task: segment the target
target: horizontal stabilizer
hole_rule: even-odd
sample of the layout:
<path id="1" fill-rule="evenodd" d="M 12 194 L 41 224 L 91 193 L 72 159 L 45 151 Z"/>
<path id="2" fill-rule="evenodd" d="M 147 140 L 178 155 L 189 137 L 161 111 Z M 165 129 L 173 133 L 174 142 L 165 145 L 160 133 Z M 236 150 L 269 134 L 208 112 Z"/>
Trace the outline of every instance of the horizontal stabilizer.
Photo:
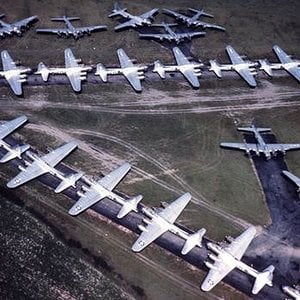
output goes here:
<path id="1" fill-rule="evenodd" d="M 211 71 L 215 73 L 217 77 L 221 78 L 222 76 L 221 67 L 219 63 L 215 60 L 211 60 L 209 61 L 211 66 L 209 69 L 209 71 Z"/>
<path id="2" fill-rule="evenodd" d="M 203 228 L 193 234 L 190 234 L 186 240 L 186 241 L 182 249 L 181 254 L 185 255 L 189 252 L 196 246 L 202 247 L 202 239 L 205 233 L 206 233 L 206 229 Z"/>
<path id="3" fill-rule="evenodd" d="M 250 127 L 241 127 L 237 128 L 238 131 L 253 132 L 270 132 L 271 130 L 271 128 L 264 128 L 256 127 L 253 125 Z"/>
<path id="4" fill-rule="evenodd" d="M 35 71 L 35 74 L 41 75 L 44 82 L 48 81 L 49 76 L 50 72 L 47 66 L 42 62 L 41 61 L 38 65 L 38 69 L 36 73 Z"/>
<path id="5" fill-rule="evenodd" d="M 107 70 L 103 64 L 99 63 L 98 65 L 97 63 L 96 71 L 95 75 L 99 75 L 103 82 L 107 82 Z"/>
<path id="6" fill-rule="evenodd" d="M 265 72 L 268 76 L 272 77 L 273 75 L 272 68 L 270 64 L 267 59 L 260 59 L 259 61 L 260 67 L 259 69 Z"/>
<path id="7" fill-rule="evenodd" d="M 68 175 L 62 179 L 61 183 L 59 184 L 55 190 L 55 193 L 59 193 L 62 192 L 67 189 L 71 187 L 73 187 L 75 188 L 76 183 L 84 174 L 83 172 L 79 172 L 77 173 L 76 173 Z"/>
<path id="8" fill-rule="evenodd" d="M 128 213 L 132 211 L 136 211 L 137 213 L 137 207 L 140 201 L 141 201 L 143 197 L 142 195 L 138 195 L 138 196 L 132 198 L 126 201 L 125 199 L 124 203 L 117 216 L 117 218 L 121 219 L 121 218 L 125 217 Z"/>
<path id="9" fill-rule="evenodd" d="M 22 153 L 23 153 L 30 149 L 30 145 L 26 145 L 28 144 L 24 145 L 17 145 L 13 147 L 1 158 L 0 163 L 5 163 L 13 159 L 17 158 L 17 157 L 21 159 L 21 157 Z"/>
<path id="10" fill-rule="evenodd" d="M 128 9 L 126 8 L 121 8 L 119 4 L 117 3 L 115 3 L 111 14 L 110 13 L 108 17 L 113 17 L 118 15 L 122 15 L 122 13 L 123 13 Z"/>
<path id="11" fill-rule="evenodd" d="M 204 16 L 208 17 L 213 18 L 214 16 L 205 12 L 204 11 L 203 9 L 201 10 L 196 9 L 192 8 L 188 8 L 188 10 L 197 14 L 199 14 L 199 16 Z"/>
<path id="12" fill-rule="evenodd" d="M 272 283 L 273 277 L 273 273 L 275 269 L 276 268 L 272 265 L 270 265 L 270 266 L 257 275 L 252 291 L 253 294 L 258 294 L 259 292 L 266 284 L 271 287 L 273 285 Z"/>
<path id="13" fill-rule="evenodd" d="M 71 21 L 80 20 L 80 18 L 78 17 L 71 17 L 63 16 L 65 17 L 61 17 L 51 18 L 51 21 L 64 21 L 66 20 Z"/>
<path id="14" fill-rule="evenodd" d="M 154 65 L 153 72 L 158 73 L 161 78 L 164 79 L 165 79 L 165 68 L 163 64 L 158 60 L 157 59 L 154 63 Z"/>

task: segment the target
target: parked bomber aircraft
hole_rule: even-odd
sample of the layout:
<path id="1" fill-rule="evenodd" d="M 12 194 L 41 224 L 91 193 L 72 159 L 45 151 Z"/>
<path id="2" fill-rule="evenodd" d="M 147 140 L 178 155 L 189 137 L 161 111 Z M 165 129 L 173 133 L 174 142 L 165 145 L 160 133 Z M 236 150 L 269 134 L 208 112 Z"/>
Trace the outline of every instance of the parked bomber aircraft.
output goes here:
<path id="1" fill-rule="evenodd" d="M 1 20 L 0 21 L 0 37 L 4 37 L 7 35 L 17 34 L 18 36 L 22 36 L 23 31 L 25 31 L 25 29 L 29 28 L 30 25 L 35 22 L 38 21 L 38 17 L 36 16 L 32 16 L 30 17 L 29 17 L 13 23 L 7 23 Z M 6 15 L 2 14 L 1 13 L 0 18 L 2 18 Z"/>
<path id="2" fill-rule="evenodd" d="M 186 240 L 181 252 L 184 256 L 186 254 L 196 246 L 201 247 L 202 238 L 206 231 L 204 228 L 201 229 L 193 234 L 189 234 L 175 225 L 173 224 L 191 199 L 191 195 L 188 193 L 186 193 L 170 204 L 166 208 L 162 209 L 155 210 L 146 208 L 147 207 L 143 208 L 143 213 L 152 220 L 146 219 L 142 220 L 148 225 L 146 227 L 142 225 L 137 226 L 142 232 L 141 234 L 132 247 L 133 252 L 139 252 L 150 244 L 166 232 L 169 231 L 180 236 L 181 237 Z"/>
<path id="3" fill-rule="evenodd" d="M 228 45 L 226 48 L 226 50 L 230 59 L 232 63 L 233 64 L 224 64 L 220 65 L 216 60 L 210 60 L 210 64 L 211 66 L 209 70 L 214 72 L 215 73 L 217 77 L 221 78 L 222 76 L 221 70 L 222 71 L 236 71 L 248 84 L 248 85 L 252 87 L 256 87 L 257 85 L 253 75 L 256 75 L 255 65 L 256 67 L 257 63 L 252 62 L 248 61 L 244 61 L 241 57 L 234 49 L 232 46 Z"/>
<path id="4" fill-rule="evenodd" d="M 288 286 L 283 286 L 282 288 L 284 292 L 290 296 L 294 299 L 296 300 L 300 300 L 300 291 L 295 288 Z"/>
<path id="5" fill-rule="evenodd" d="M 108 17 L 121 16 L 124 18 L 129 20 L 119 25 L 113 29 L 118 30 L 130 27 L 135 27 L 147 25 L 149 26 L 152 22 L 153 16 L 158 12 L 157 8 L 151 10 L 141 15 L 137 16 L 131 14 L 127 12 L 127 8 L 121 8 L 118 3 L 115 3 L 112 12 Z"/>
<path id="6" fill-rule="evenodd" d="M 278 152 L 282 152 L 284 155 L 286 151 L 296 149 L 300 149 L 300 144 L 281 144 L 277 143 L 273 144 L 266 144 L 260 133 L 271 131 L 271 128 L 260 128 L 253 125 L 249 126 L 251 127 L 242 128 L 238 128 L 238 131 L 242 131 L 249 132 L 253 133 L 257 141 L 255 144 L 251 143 L 221 143 L 220 146 L 225 147 L 237 149 L 246 151 L 247 154 L 250 154 L 250 152 L 255 152 L 259 156 L 261 152 L 265 155 L 266 159 L 270 159 L 271 155 L 275 155 Z"/>
<path id="7" fill-rule="evenodd" d="M 85 177 L 82 178 L 89 184 L 89 187 L 83 186 L 84 193 L 79 190 L 78 194 L 80 198 L 72 207 L 69 211 L 69 214 L 74 216 L 79 214 L 92 206 L 101 200 L 107 197 L 115 201 L 122 206 L 117 216 L 118 218 L 122 218 L 132 211 L 137 211 L 137 207 L 138 203 L 142 200 L 142 196 L 139 195 L 128 200 L 124 199 L 113 192 L 112 191 L 126 175 L 131 168 L 130 163 L 126 163 L 121 166 L 107 175 L 102 178 L 98 181 L 91 180 Z"/>
<path id="8" fill-rule="evenodd" d="M 27 81 L 26 80 L 27 76 L 26 73 L 31 72 L 31 68 L 17 67 L 15 62 L 12 59 L 8 52 L 9 51 L 3 50 L 5 51 L 1 51 L 1 57 L 2 61 L 3 71 L 0 71 L 0 76 L 3 76 L 7 81 L 14 93 L 19 96 L 23 94 L 22 87 L 22 83 Z"/>
<path id="9" fill-rule="evenodd" d="M 144 38 L 150 38 L 157 39 L 161 41 L 166 40 L 170 42 L 174 41 L 178 44 L 183 41 L 187 39 L 191 40 L 194 37 L 205 36 L 207 32 L 200 31 L 202 32 L 176 32 L 171 29 L 171 27 L 176 26 L 178 26 L 178 24 L 172 23 L 166 23 L 164 22 L 160 24 L 152 24 L 151 27 L 163 27 L 166 32 L 167 33 L 157 33 L 139 34 L 139 37 Z"/>
<path id="10" fill-rule="evenodd" d="M 250 227 L 243 233 L 235 239 L 226 247 L 222 247 L 216 244 L 211 243 L 207 243 L 207 247 L 218 255 L 216 257 L 215 254 L 209 254 L 209 258 L 215 262 L 213 264 L 207 261 L 205 262 L 206 266 L 210 269 L 205 279 L 200 288 L 204 291 L 209 291 L 216 285 L 234 269 L 237 268 L 243 272 L 255 277 L 255 282 L 252 291 L 253 294 L 257 294 L 265 285 L 272 286 L 273 272 L 275 268 L 272 264 L 267 268 L 261 272 L 259 272 L 253 268 L 242 262 L 241 259 L 256 234 L 256 230 L 254 226 Z"/>
<path id="11" fill-rule="evenodd" d="M 174 11 L 167 9 L 163 9 L 163 12 L 174 17 L 178 20 L 186 24 L 188 27 L 193 26 L 197 27 L 201 27 L 205 29 L 207 28 L 216 29 L 220 30 L 225 31 L 225 28 L 217 25 L 201 21 L 198 19 L 202 16 L 213 18 L 213 15 L 207 13 L 202 9 L 203 10 L 192 9 L 194 8 L 189 8 L 188 10 L 195 13 L 194 15 L 190 17 L 191 16 L 184 15 Z"/>
<path id="12" fill-rule="evenodd" d="M 26 167 L 20 165 L 19 168 L 21 171 L 18 175 L 8 182 L 7 186 L 10 188 L 15 188 L 32 180 L 42 175 L 47 173 L 51 173 L 52 175 L 56 175 L 58 171 L 54 167 L 60 162 L 74 150 L 78 145 L 73 141 L 72 141 L 64 145 L 41 157 L 32 152 L 28 151 L 26 154 L 33 162 L 25 161 Z"/>
<path id="13" fill-rule="evenodd" d="M 272 78 L 273 74 L 272 70 L 276 70 L 283 69 L 287 71 L 290 74 L 299 82 L 300 82 L 300 60 L 294 60 L 282 50 L 279 46 L 276 45 L 272 47 L 274 51 L 280 61 L 280 63 L 269 63 L 267 59 L 261 60 L 259 60 L 260 66 L 261 64 L 260 70 L 262 70 L 268 75 Z"/>
<path id="14" fill-rule="evenodd" d="M 11 146 L 3 140 L 6 137 L 26 122 L 27 122 L 27 117 L 24 115 L 10 121 L 7 121 L 1 124 L 0 125 L 0 147 L 2 147 L 8 152 L 0 159 L 0 163 L 4 163 L 9 161 L 18 157 L 19 158 L 21 159 L 21 155 L 29 149 L 31 147 L 28 145 L 20 145 L 18 144 L 14 146 Z"/>
<path id="15" fill-rule="evenodd" d="M 300 178 L 292 174 L 291 172 L 285 170 L 281 172 L 283 173 L 283 174 L 297 185 L 297 189 L 298 187 L 297 191 L 300 192 Z"/>
<path id="16" fill-rule="evenodd" d="M 177 64 L 178 65 L 173 65 L 165 66 L 158 60 L 154 62 L 154 67 L 153 72 L 154 72 L 158 73 L 161 78 L 165 79 L 165 73 L 168 72 L 180 72 L 192 86 L 196 88 L 200 87 L 200 84 L 198 78 L 201 74 L 201 70 L 200 69 L 203 65 L 202 63 L 190 62 L 187 58 L 181 51 L 178 47 L 174 47 L 172 50 L 174 54 Z"/>
<path id="17" fill-rule="evenodd" d="M 37 29 L 36 32 L 39 33 L 45 33 L 56 34 L 59 36 L 64 36 L 68 37 L 73 35 L 74 39 L 78 39 L 84 35 L 85 34 L 91 35 L 90 34 L 91 32 L 96 31 L 103 30 L 107 28 L 107 26 L 105 25 L 86 26 L 84 27 L 74 27 L 71 22 L 71 21 L 80 20 L 80 18 L 78 17 L 69 17 L 65 15 L 64 16 L 56 18 L 52 18 L 51 21 L 61 21 L 65 22 L 66 28 L 62 28 L 54 29 L 56 28 L 50 29 Z"/>
<path id="18" fill-rule="evenodd" d="M 48 81 L 49 75 L 52 74 L 65 74 L 68 78 L 74 91 L 77 92 L 81 92 L 81 81 L 86 80 L 87 72 L 92 70 L 91 66 L 86 66 L 82 64 L 78 64 L 81 60 L 75 58 L 70 48 L 66 48 L 64 52 L 65 58 L 65 67 L 49 68 L 42 62 L 39 63 L 37 72 L 34 74 L 40 74 L 44 82 Z"/>
<path id="19" fill-rule="evenodd" d="M 142 91 L 141 80 L 145 78 L 144 73 L 144 72 L 148 67 L 144 65 L 142 66 L 134 65 L 132 61 L 127 55 L 123 49 L 119 49 L 118 48 L 117 53 L 121 68 L 107 68 L 102 64 L 101 63 L 97 64 L 96 72 L 95 75 L 99 75 L 101 78 L 103 82 L 107 82 L 107 76 L 110 75 L 117 75 L 121 74 L 124 75 L 135 91 L 140 92 Z"/>

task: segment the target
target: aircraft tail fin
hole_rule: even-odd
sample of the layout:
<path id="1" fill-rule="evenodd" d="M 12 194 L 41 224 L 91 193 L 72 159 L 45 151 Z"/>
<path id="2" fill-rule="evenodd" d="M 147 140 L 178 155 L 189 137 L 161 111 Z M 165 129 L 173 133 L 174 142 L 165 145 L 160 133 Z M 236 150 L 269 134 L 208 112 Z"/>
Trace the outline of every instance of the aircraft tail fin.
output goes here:
<path id="1" fill-rule="evenodd" d="M 211 66 L 209 69 L 211 71 L 215 73 L 217 77 L 221 78 L 222 76 L 221 67 L 219 63 L 215 60 L 211 60 L 209 61 Z"/>
<path id="2" fill-rule="evenodd" d="M 43 81 L 48 81 L 49 75 L 50 73 L 48 67 L 42 62 L 41 61 L 38 65 L 38 69 L 36 73 L 34 74 L 40 74 L 42 77 Z"/>
<path id="3" fill-rule="evenodd" d="M 196 246 L 202 247 L 202 239 L 205 233 L 206 233 L 206 229 L 203 228 L 190 235 L 189 236 L 186 240 L 186 241 L 182 249 L 181 254 L 185 255 L 189 252 Z"/>
<path id="4" fill-rule="evenodd" d="M 158 73 L 161 78 L 164 79 L 165 79 L 165 68 L 163 64 L 158 60 L 157 59 L 154 63 L 154 65 L 153 72 L 154 72 Z"/>
<path id="5" fill-rule="evenodd" d="M 55 191 L 55 193 L 59 193 L 62 192 L 71 186 L 75 188 L 75 186 L 76 182 L 85 174 L 82 172 L 77 172 L 79 173 L 74 173 L 66 176 L 56 188 Z"/>
<path id="6" fill-rule="evenodd" d="M 113 17 L 121 14 L 127 10 L 127 8 L 121 8 L 121 5 L 120 7 L 119 3 L 115 3 L 113 7 L 112 12 L 109 16 L 109 17 Z"/>
<path id="7" fill-rule="evenodd" d="M 107 82 L 107 70 L 103 64 L 99 63 L 98 65 L 97 63 L 96 71 L 95 75 L 99 75 L 103 82 Z"/>
<path id="8" fill-rule="evenodd" d="M 276 268 L 272 265 L 269 266 L 269 267 L 265 269 L 257 275 L 252 291 L 253 294 L 258 294 L 261 289 L 267 284 L 268 286 L 272 286 L 273 273 L 275 269 Z"/>
<path id="9" fill-rule="evenodd" d="M 199 14 L 199 16 L 204 16 L 208 17 L 213 18 L 213 15 L 206 13 L 203 9 L 201 10 L 196 9 L 192 8 L 188 8 L 188 10 L 197 14 Z"/>
<path id="10" fill-rule="evenodd" d="M 121 219 L 122 218 L 126 216 L 129 212 L 133 211 L 137 211 L 137 207 L 139 203 L 142 199 L 143 197 L 142 195 L 138 195 L 126 201 L 124 201 L 124 203 L 117 216 L 117 218 Z"/>
<path id="11" fill-rule="evenodd" d="M 17 145 L 13 147 L 0 159 L 0 163 L 5 163 L 9 161 L 18 157 L 19 158 L 21 158 L 22 153 L 26 152 L 29 148 L 30 150 L 30 145 L 24 144 L 26 145 Z"/>
<path id="12" fill-rule="evenodd" d="M 272 68 L 268 60 L 266 59 L 260 59 L 259 61 L 260 67 L 259 69 L 265 72 L 268 76 L 272 77 L 273 75 Z"/>

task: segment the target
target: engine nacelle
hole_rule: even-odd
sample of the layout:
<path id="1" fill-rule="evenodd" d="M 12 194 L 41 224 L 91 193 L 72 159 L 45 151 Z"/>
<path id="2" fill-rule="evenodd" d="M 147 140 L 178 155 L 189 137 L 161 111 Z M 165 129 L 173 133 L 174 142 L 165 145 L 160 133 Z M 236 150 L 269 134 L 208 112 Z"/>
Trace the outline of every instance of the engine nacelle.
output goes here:
<path id="1" fill-rule="evenodd" d="M 143 231 L 147 231 L 147 229 L 142 225 L 138 225 L 138 227 L 141 231 L 145 232 Z"/>

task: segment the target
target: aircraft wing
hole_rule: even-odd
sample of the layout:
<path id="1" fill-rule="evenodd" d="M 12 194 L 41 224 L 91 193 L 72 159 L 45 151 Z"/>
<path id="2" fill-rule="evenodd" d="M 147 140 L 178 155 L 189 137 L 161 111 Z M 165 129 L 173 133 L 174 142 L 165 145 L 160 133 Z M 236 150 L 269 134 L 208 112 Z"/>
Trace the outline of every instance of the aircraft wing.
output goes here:
<path id="1" fill-rule="evenodd" d="M 232 241 L 224 250 L 231 254 L 234 257 L 239 260 L 241 259 L 248 247 L 251 242 L 255 236 L 256 234 L 256 230 L 254 226 L 251 226 L 239 236 Z"/>
<path id="2" fill-rule="evenodd" d="M 139 16 L 143 19 L 147 19 L 153 17 L 153 15 L 157 13 L 158 9 L 156 8 L 154 9 L 153 9 Z"/>
<path id="3" fill-rule="evenodd" d="M 54 33 L 52 34 L 67 33 L 68 31 L 68 29 L 64 28 L 60 28 L 56 29 L 36 29 L 36 32 L 41 33 Z"/>
<path id="4" fill-rule="evenodd" d="M 176 18 L 181 20 L 185 20 L 187 17 L 181 14 L 171 10 L 167 9 L 163 9 L 163 12 Z"/>
<path id="5" fill-rule="evenodd" d="M 122 69 L 123 68 L 132 67 L 135 65 L 131 62 L 133 61 L 130 59 L 122 48 L 121 48 L 117 50 L 117 52 L 118 58 Z"/>
<path id="6" fill-rule="evenodd" d="M 156 33 L 158 34 L 152 33 L 154 34 L 148 33 L 150 34 L 139 34 L 139 37 L 146 38 L 150 38 L 165 39 L 170 39 L 171 36 L 168 34 L 161 33 L 163 34 Z"/>
<path id="7" fill-rule="evenodd" d="M 287 53 L 284 53 L 286 52 L 282 50 L 279 46 L 275 45 L 274 47 L 273 45 L 273 49 L 278 58 L 282 64 L 290 63 L 293 62 L 293 61 Z"/>
<path id="8" fill-rule="evenodd" d="M 115 29 L 116 30 L 122 29 L 128 27 L 136 27 L 136 21 L 134 19 L 130 19 L 132 20 L 126 21 L 116 26 Z"/>
<path id="9" fill-rule="evenodd" d="M 256 87 L 257 84 L 255 79 L 254 76 L 253 76 L 247 66 L 246 68 L 242 69 L 235 69 L 238 73 L 250 86 L 255 87 Z"/>
<path id="10" fill-rule="evenodd" d="M 56 166 L 56 165 L 72 152 L 77 146 L 76 142 L 74 141 L 72 141 L 60 147 L 41 157 L 42 160 L 52 167 Z"/>
<path id="11" fill-rule="evenodd" d="M 160 212 L 159 211 L 158 215 L 166 220 L 170 223 L 174 223 L 178 217 L 184 209 L 191 199 L 191 195 L 189 193 L 185 193 L 185 194 L 178 198 L 178 199 L 171 203 L 165 208 Z"/>
<path id="12" fill-rule="evenodd" d="M 107 175 L 99 180 L 98 183 L 108 190 L 111 191 L 117 186 L 120 181 L 124 178 L 131 168 L 131 165 L 128 163 L 124 163 L 123 165 L 111 172 Z"/>
<path id="13" fill-rule="evenodd" d="M 190 64 L 190 62 L 187 58 L 178 47 L 174 47 L 173 50 L 174 55 L 177 63 L 179 65 L 183 65 Z"/>
<path id="14" fill-rule="evenodd" d="M 13 60 L 9 54 L 8 51 L 5 50 L 1 52 L 1 56 L 3 68 L 4 71 L 14 70 L 17 69 L 15 62 Z"/>
<path id="15" fill-rule="evenodd" d="M 64 52 L 65 56 L 65 67 L 68 68 L 74 67 L 78 67 L 78 63 L 70 48 L 66 48 Z"/>
<path id="16" fill-rule="evenodd" d="M 226 48 L 226 50 L 230 59 L 233 65 L 234 64 L 239 64 L 244 63 L 244 61 L 240 56 L 234 49 L 232 46 L 228 45 Z"/>
<path id="17" fill-rule="evenodd" d="M 7 183 L 7 186 L 10 188 L 14 188 L 26 183 L 42 175 L 47 173 L 48 171 L 40 167 L 37 162 L 33 162 L 32 164 L 22 171 L 15 177 Z"/>
<path id="18" fill-rule="evenodd" d="M 78 27 L 74 28 L 79 31 L 81 31 L 85 33 L 91 32 L 94 31 L 104 29 L 108 27 L 105 25 L 97 25 L 95 26 Z"/>
<path id="19" fill-rule="evenodd" d="M 134 89 L 136 91 L 140 92 L 142 89 L 141 82 L 138 76 L 138 72 L 136 71 L 131 71 L 130 73 L 126 72 L 123 72 L 124 75 L 127 79 L 131 85 Z"/>
<path id="20" fill-rule="evenodd" d="M 21 95 L 22 93 L 22 83 L 20 79 L 20 73 L 16 73 L 16 74 L 8 76 L 4 75 L 11 88 L 16 95 Z M 1 52 L 1 56 L 3 68 L 4 71 L 17 70 L 16 64 L 15 63 L 12 59 L 9 54 L 6 50 L 5 50 Z"/>
<path id="21" fill-rule="evenodd" d="M 293 66 L 295 67 L 285 68 L 287 71 L 288 72 L 296 79 L 300 82 L 300 68 L 296 66 Z"/>
<path id="22" fill-rule="evenodd" d="M 188 70 L 181 71 L 181 72 L 184 76 L 190 83 L 193 87 L 200 87 L 200 84 L 197 76 L 195 75 L 194 70 L 190 70 L 192 69 Z"/>
<path id="23" fill-rule="evenodd" d="M 238 143 L 229 143 L 225 142 L 220 144 L 221 147 L 225 147 L 230 148 L 242 150 L 247 151 L 245 150 L 254 151 L 257 149 L 257 145 L 255 144 Z"/>
<path id="24" fill-rule="evenodd" d="M 198 31 L 200 32 L 192 32 L 180 33 L 176 33 L 176 35 L 180 38 L 189 38 L 198 36 L 202 36 L 206 35 L 206 32 Z"/>
<path id="25" fill-rule="evenodd" d="M 300 187 L 300 178 L 296 176 L 288 171 L 284 171 L 286 170 L 282 171 L 282 173 L 292 181 L 299 187 Z"/>
<path id="26" fill-rule="evenodd" d="M 268 148 L 273 150 L 274 151 L 286 151 L 296 149 L 300 149 L 300 144 L 267 144 L 267 146 Z"/>
<path id="27" fill-rule="evenodd" d="M 66 74 L 69 80 L 74 91 L 79 92 L 80 92 L 81 88 L 81 71 L 79 70 L 72 70 L 72 72 L 68 72 L 67 70 Z"/>
<path id="28" fill-rule="evenodd" d="M 154 221 L 146 226 L 146 231 L 143 231 L 135 242 L 132 247 L 133 252 L 138 252 L 142 250 L 152 243 L 154 241 L 168 230 L 168 228 L 160 225 L 160 224 Z"/>
<path id="29" fill-rule="evenodd" d="M 17 22 L 13 23 L 12 26 L 17 27 L 25 27 L 32 22 L 37 20 L 38 19 L 37 16 L 32 16 L 27 18 L 26 18 Z"/>
<path id="30" fill-rule="evenodd" d="M 38 161 L 36 160 L 29 166 L 23 170 L 14 178 L 6 185 L 10 188 L 14 188 L 23 184 L 31 180 L 49 172 L 47 169 L 43 168 L 39 165 Z M 77 147 L 77 144 L 73 141 L 66 144 L 39 158 L 41 160 L 48 164 L 51 168 L 55 166 L 65 157 L 72 151 Z"/>
<path id="31" fill-rule="evenodd" d="M 106 197 L 108 195 L 104 194 L 100 194 L 99 192 L 92 188 L 90 188 L 85 194 L 81 196 L 77 202 L 73 205 L 69 211 L 69 214 L 72 215 L 77 215 L 89 208 L 99 201 Z"/>
<path id="32" fill-rule="evenodd" d="M 0 140 L 1 140 L 11 133 L 16 129 L 26 122 L 27 121 L 27 117 L 24 115 L 10 121 L 6 121 L 6 122 L 0 125 Z"/>
<path id="33" fill-rule="evenodd" d="M 224 261 L 220 260 L 221 261 L 217 261 L 213 264 L 213 268 L 210 269 L 201 286 L 202 291 L 209 291 L 215 286 L 235 268 L 235 264 L 228 264 Z"/>

